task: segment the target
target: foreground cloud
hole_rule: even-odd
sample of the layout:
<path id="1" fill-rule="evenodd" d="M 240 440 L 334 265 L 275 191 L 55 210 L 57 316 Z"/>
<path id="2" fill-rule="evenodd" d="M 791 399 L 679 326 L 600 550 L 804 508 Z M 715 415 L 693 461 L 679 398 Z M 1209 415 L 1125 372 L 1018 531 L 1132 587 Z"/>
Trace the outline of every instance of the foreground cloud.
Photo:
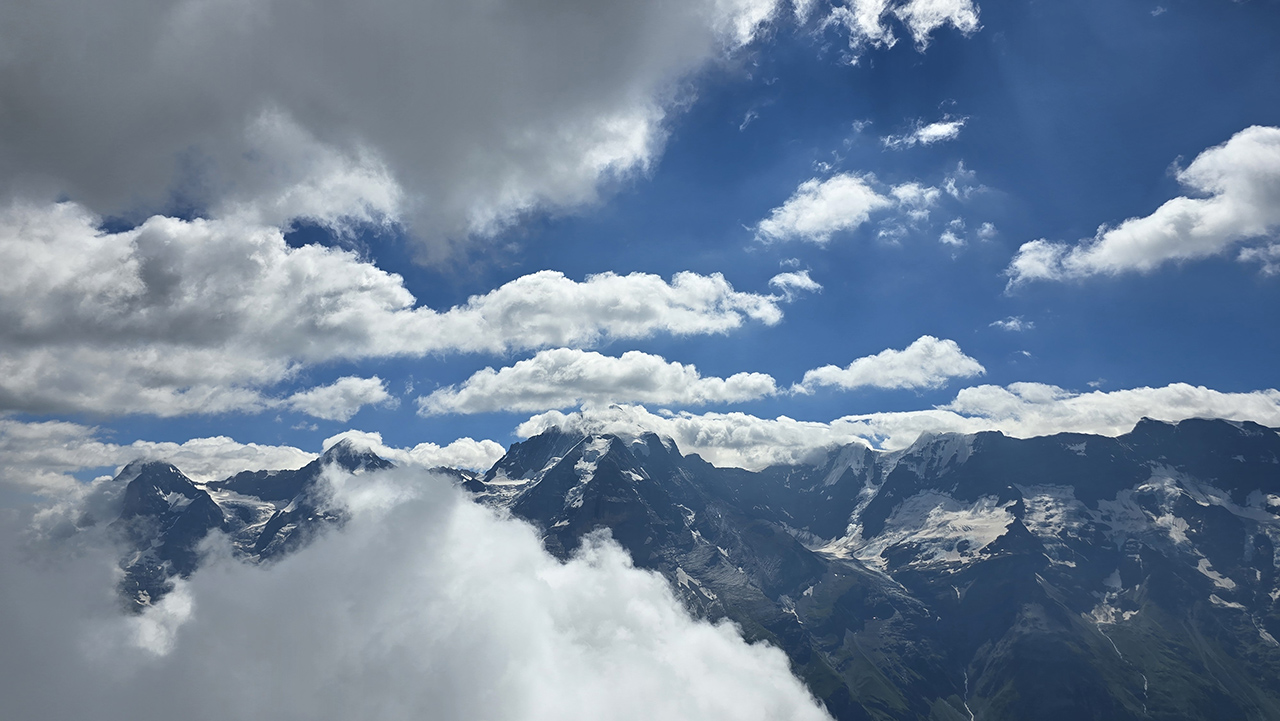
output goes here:
<path id="1" fill-rule="evenodd" d="M 589 538 L 575 558 L 564 564 L 544 552 L 536 529 L 473 503 L 444 479 L 417 471 L 395 470 L 354 477 L 332 474 L 335 501 L 350 514 L 346 525 L 265 569 L 235 561 L 215 541 L 203 567 L 160 603 L 136 617 L 123 617 L 113 602 L 113 559 L 90 550 L 69 559 L 19 557 L 11 521 L 0 522 L 0 602 L 7 611 L 0 618 L 0 695 L 13 718 L 94 718 L 108 721 L 172 719 L 176 709 L 193 721 L 248 718 L 455 720 L 648 719 L 817 721 L 829 718 L 794 676 L 781 650 L 744 641 L 732 623 L 714 625 L 690 618 L 662 576 L 633 568 L 624 550 L 599 536 Z"/>
<path id="2" fill-rule="evenodd" d="M 1280 228 L 1280 127 L 1252 126 L 1234 135 L 1226 143 L 1203 151 L 1188 167 L 1177 172 L 1177 178 L 1195 197 L 1177 197 L 1165 203 L 1149 216 L 1129 219 L 1114 228 L 1102 226 L 1094 238 L 1073 246 L 1041 239 L 1023 244 L 1005 272 L 1012 287 L 1034 280 L 1066 280 L 1098 275 L 1116 275 L 1128 272 L 1149 272 L 1169 262 L 1198 259 L 1221 254 L 1241 242 L 1266 236 Z M 1261 261 L 1268 269 L 1266 250 L 1245 249 L 1239 259 Z"/>
<path id="3" fill-rule="evenodd" d="M 553 427 L 582 432 L 630 434 L 649 431 L 672 437 L 684 453 L 696 453 L 715 465 L 757 469 L 772 465 L 819 461 L 830 450 L 849 443 L 868 443 L 889 451 L 907 447 L 924 433 L 999 431 L 1019 438 L 1071 432 L 1116 436 L 1128 432 L 1143 416 L 1171 422 L 1200 417 L 1251 421 L 1280 428 L 1280 391 L 1272 389 L 1243 393 L 1225 393 L 1185 384 L 1104 392 L 1078 393 L 1039 383 L 1017 383 L 1004 387 L 985 385 L 962 389 L 951 403 L 929 410 L 847 416 L 828 422 L 799 421 L 784 416 L 769 420 L 741 413 L 657 414 L 637 405 L 590 409 L 569 414 L 553 411 L 532 417 L 517 428 L 517 434 L 526 438 Z"/>
<path id="4" fill-rule="evenodd" d="M 301 368 L 327 361 L 458 352 L 502 352 L 551 346 L 586 346 L 607 340 L 726 332 L 753 320 L 772 325 L 782 319 L 776 296 L 738 292 L 721 276 L 678 273 L 667 282 L 656 275 L 603 273 L 578 283 L 550 270 L 524 276 L 444 312 L 418 306 L 398 275 L 388 273 L 350 251 L 314 245 L 289 248 L 279 228 L 241 217 L 192 221 L 156 216 L 129 232 L 102 232 L 99 218 L 77 204 L 38 205 L 16 204 L 0 211 L 0 264 L 9 271 L 9 282 L 0 285 L 0 411 L 180 414 L 262 410 L 277 403 L 262 390 L 294 376 Z M 353 388 L 349 379 L 342 388 L 304 392 L 289 403 L 337 419 L 352 409 L 355 398 L 321 408 L 320 400 Z M 357 394 L 362 403 L 381 401 L 368 379 Z"/>
<path id="5" fill-rule="evenodd" d="M 634 402 L 684 406 L 747 401 L 774 394 L 777 390 L 774 378 L 763 373 L 738 373 L 728 378 L 702 377 L 694 366 L 668 361 L 659 356 L 631 350 L 618 357 L 605 356 L 598 353 L 571 349 L 554 349 L 540 352 L 531 358 L 499 370 L 487 368 L 474 374 L 459 387 L 448 386 L 419 399 L 419 413 L 426 416 L 448 413 L 478 413 L 500 411 L 539 411 L 585 404 L 594 405 L 618 402 Z"/>
<path id="6" fill-rule="evenodd" d="M 835 387 L 847 390 L 862 387 L 873 387 L 890 389 L 909 388 L 940 388 L 950 379 L 978 376 L 985 373 L 985 369 L 979 362 L 963 353 L 956 342 L 927 335 L 921 337 L 902 350 L 887 349 L 875 355 L 860 358 L 843 368 L 831 365 L 807 371 L 795 390 L 809 394 L 819 387 Z"/>
<path id="7" fill-rule="evenodd" d="M 54 5 L 0 8 L 0 71 L 6 76 L 4 133 L 0 133 L 0 203 L 16 194 L 73 198 L 104 214 L 159 210 L 174 196 L 216 212 L 248 204 L 274 216 L 332 215 L 334 202 L 350 203 L 354 195 L 410 222 L 437 255 L 466 235 L 491 235 L 530 211 L 593 202 L 603 184 L 648 169 L 661 152 L 669 110 L 679 105 L 678 85 L 700 69 L 750 42 L 775 11 L 775 0 L 692 0 L 676 3 L 597 2 L 590 11 L 543 0 L 473 4 L 404 3 L 387 0 L 319 6 L 300 0 L 281 0 L 253 10 L 221 3 L 125 4 L 110 9 L 86 0 L 71 0 Z"/>

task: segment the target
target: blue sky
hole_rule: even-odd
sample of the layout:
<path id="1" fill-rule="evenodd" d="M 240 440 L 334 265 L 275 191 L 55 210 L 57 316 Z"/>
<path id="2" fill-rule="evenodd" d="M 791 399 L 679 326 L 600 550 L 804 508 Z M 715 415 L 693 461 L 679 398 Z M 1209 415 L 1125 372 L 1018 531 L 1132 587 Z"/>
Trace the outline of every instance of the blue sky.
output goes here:
<path id="1" fill-rule="evenodd" d="M 352 32 L 354 48 L 373 48 L 375 79 L 362 78 L 355 55 L 309 47 L 313 65 L 290 64 L 288 32 L 272 46 L 249 31 L 229 36 L 269 70 L 255 73 L 198 40 L 226 40 L 215 17 L 186 48 L 155 28 L 137 30 L 141 42 L 201 68 L 176 77 L 210 97 L 202 118 L 180 109 L 195 101 L 147 58 L 108 56 L 103 76 L 112 81 L 141 63 L 153 75 L 107 99 L 100 124 L 70 116 L 104 100 L 88 90 L 96 72 L 33 51 L 10 65 L 54 84 L 39 90 L 7 74 L 11 106 L 0 162 L 8 197 L 42 219 L 4 225 L 10 248 L 26 247 L 41 222 L 57 233 L 134 233 L 152 215 L 217 226 L 199 257 L 163 265 L 178 241 L 157 241 L 154 258 L 99 288 L 82 279 L 19 310 L 19 288 L 7 297 L 10 382 L 0 395 L 9 438 L 34 437 L 38 423 L 67 421 L 85 429 L 75 437 L 122 445 L 212 437 L 316 452 L 322 440 L 349 428 L 376 433 L 397 449 L 469 437 L 512 443 L 517 425 L 544 411 L 574 412 L 579 403 L 508 406 L 528 388 L 488 390 L 486 412 L 418 414 L 418 398 L 560 348 L 617 358 L 632 350 L 695 367 L 702 378 L 768 373 L 777 390 L 709 402 L 645 400 L 623 386 L 597 391 L 573 423 L 612 403 L 704 417 L 737 412 L 765 423 L 780 416 L 817 423 L 895 412 L 896 432 L 847 432 L 879 442 L 924 430 L 912 412 L 954 431 L 990 427 L 1024 435 L 1061 430 L 1112 432 L 1142 415 L 1247 417 L 1276 425 L 1280 414 L 1273 360 L 1280 351 L 1280 274 L 1280 220 L 1280 144 L 1270 132 L 1280 125 L 1280 4 L 1271 1 L 935 3 L 895 2 L 880 20 L 896 43 L 839 24 L 840 12 L 868 4 L 813 4 L 802 22 L 791 5 L 743 1 L 722 17 L 601 7 L 584 19 L 557 5 L 541 17 L 504 22 L 445 17 L 439 37 L 414 38 L 388 10 Z M 432 345 L 309 350 L 304 317 L 272 324 L 252 346 L 256 367 L 214 372 L 249 348 L 216 307 L 238 293 L 199 294 L 244 251 L 220 239 L 283 231 L 291 250 L 319 249 L 354 266 L 398 274 L 419 307 L 447 310 L 545 269 L 580 284 L 596 273 L 714 276 L 782 312 L 772 323 L 744 315 L 721 332 L 599 330 L 562 343 L 509 335 L 506 348 L 434 350 Z M 906 349 L 926 335 L 944 345 L 944 367 L 928 379 L 892 381 L 868 361 L 859 380 L 788 390 L 813 369 Z M 860 222 L 855 208 L 826 201 L 821 243 L 792 224 L 771 235 L 762 224 L 804 193 L 842 179 L 877 197 Z M 1130 232 L 1099 260 L 1070 255 L 1100 230 L 1150 216 L 1182 196 L 1205 229 Z M 373 379 L 356 407 L 321 418 L 290 397 L 347 379 Z M 102 322 L 95 309 L 119 287 L 151 299 L 166 281 L 202 310 L 168 316 L 140 300 Z M 956 401 L 964 389 L 1018 385 L 1052 397 L 1028 411 Z M 222 403 L 121 402 L 152 388 L 180 393 L 204 382 Z M 1038 276 L 1010 274 L 1026 243 L 1064 243 Z M 51 278 L 66 249 L 47 257 L 14 251 L 21 277 Z M 459 36 L 508 41 L 473 58 L 446 37 L 453 19 Z M 90 214 L 78 232 L 50 219 L 55 200 Z M 822 288 L 784 294 L 770 279 L 801 271 Z M 91 475 L 127 453 L 114 452 L 53 470 Z M 916 38 L 902 20 L 916 7 L 942 14 Z M 113 373 L 145 379 L 114 394 L 96 391 Z M 59 327 L 107 329 L 99 340 L 60 336 Z M 199 350 L 198 360 L 165 365 L 172 348 Z M 50 37 L 73 37 L 62 19 L 45 19 Z M 944 422 L 926 414 L 940 406 L 965 417 Z M 65 246 L 88 258 L 99 240 Z M 1193 399 L 1170 385 L 1204 387 Z M 929 128 L 935 142 L 904 140 Z M 327 20 L 306 17 L 298 34 Z M 96 362 L 105 374 L 76 376 Z M 363 297 L 358 286 L 333 302 Z"/>

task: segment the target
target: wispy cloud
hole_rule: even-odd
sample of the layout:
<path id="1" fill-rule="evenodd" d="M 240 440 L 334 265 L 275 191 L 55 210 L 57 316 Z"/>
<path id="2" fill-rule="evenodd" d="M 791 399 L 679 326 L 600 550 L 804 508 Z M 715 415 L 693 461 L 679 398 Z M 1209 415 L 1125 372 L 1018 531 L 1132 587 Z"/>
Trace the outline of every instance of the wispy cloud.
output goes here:
<path id="1" fill-rule="evenodd" d="M 919 145 L 927 146 L 952 140 L 958 137 L 967 120 L 966 118 L 944 120 L 927 124 L 917 121 L 911 130 L 903 134 L 883 136 L 881 141 L 885 148 L 895 150 L 907 149 Z"/>
<path id="2" fill-rule="evenodd" d="M 1018 332 L 1032 330 L 1035 326 L 1034 322 L 1026 320 L 1021 316 L 1011 316 L 1002 320 L 998 320 L 990 323 L 989 327 L 992 327 L 1007 331 Z"/>

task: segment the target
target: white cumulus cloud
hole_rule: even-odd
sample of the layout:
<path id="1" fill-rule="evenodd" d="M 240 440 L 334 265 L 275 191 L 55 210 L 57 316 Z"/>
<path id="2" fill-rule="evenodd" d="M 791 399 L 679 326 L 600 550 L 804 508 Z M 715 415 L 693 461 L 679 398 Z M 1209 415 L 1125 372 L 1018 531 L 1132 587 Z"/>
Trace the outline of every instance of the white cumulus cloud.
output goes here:
<path id="1" fill-rule="evenodd" d="M 890 186 L 881 185 L 872 174 L 840 173 L 825 179 L 813 178 L 803 182 L 783 204 L 771 210 L 768 217 L 758 222 L 754 228 L 756 239 L 761 242 L 805 241 L 824 246 L 837 234 L 850 232 L 871 221 L 873 215 L 892 210 L 880 233 L 880 237 L 897 237 L 907 233 L 906 223 L 916 226 L 928 220 L 931 211 L 942 197 L 943 190 L 912 181 Z"/>
<path id="2" fill-rule="evenodd" d="M 1168 201 L 1146 217 L 1131 218 L 1114 227 L 1101 226 L 1094 238 L 1072 245 L 1040 239 L 1023 244 L 1005 272 L 1011 287 L 1034 280 L 1066 280 L 1098 275 L 1117 275 L 1128 272 L 1149 272 L 1169 262 L 1191 260 L 1222 254 L 1241 242 L 1270 235 L 1280 228 L 1280 127 L 1253 126 L 1239 132 L 1223 144 L 1205 150 L 1175 176 L 1191 193 Z M 1262 251 L 1244 250 L 1241 260 L 1258 260 Z"/>
<path id="3" fill-rule="evenodd" d="M 798 292 L 820 292 L 823 286 L 811 278 L 808 270 L 782 272 L 774 276 L 769 280 L 768 285 L 782 292 L 785 298 L 791 300 Z"/>
<path id="4" fill-rule="evenodd" d="M 550 270 L 526 275 L 444 312 L 418 305 L 399 277 L 347 250 L 315 245 L 289 247 L 280 229 L 240 217 L 193 221 L 157 216 L 128 232 L 103 232 L 99 218 L 77 204 L 36 205 L 16 203 L 0 211 L 0 264 L 8 270 L 7 282 L 0 285 L 0 411 L 182 414 L 261 410 L 279 403 L 267 392 L 305 367 L 326 361 L 463 352 L 496 353 L 553 346 L 585 346 L 607 340 L 727 332 L 752 320 L 773 324 L 782 318 L 776 296 L 735 291 L 722 276 L 678 273 L 668 281 L 654 275 L 603 273 L 578 282 Z"/>
<path id="5" fill-rule="evenodd" d="M 846 367 L 830 365 L 808 371 L 795 390 L 810 394 L 816 387 L 831 386 L 847 390 L 862 387 L 871 387 L 891 389 L 906 388 L 939 388 L 953 378 L 964 378 L 984 374 L 986 370 L 979 362 L 963 353 L 955 341 L 926 335 L 921 337 L 902 350 L 887 349 L 877 354 L 856 359 Z"/>
<path id="6" fill-rule="evenodd" d="M 287 405 L 293 409 L 320 419 L 342 421 L 348 420 L 366 405 L 386 405 L 396 400 L 386 389 L 384 381 L 376 376 L 369 378 L 362 378 L 350 376 L 338 379 L 330 385 L 314 387 L 294 394 L 288 398 Z"/>
<path id="7" fill-rule="evenodd" d="M 916 223 L 922 222 L 928 219 L 931 210 L 937 203 L 941 196 L 941 192 L 938 188 L 926 186 L 915 182 L 909 182 L 891 188 L 890 193 L 897 202 L 900 209 L 909 220 Z"/>
<path id="8" fill-rule="evenodd" d="M 784 204 L 772 210 L 769 217 L 759 222 L 756 227 L 756 238 L 768 242 L 802 240 L 822 245 L 826 244 L 834 233 L 852 230 L 867 222 L 873 213 L 893 206 L 893 201 L 881 194 L 872 186 L 873 177 L 842 173 L 823 180 L 815 178 L 803 182 Z"/>
<path id="9" fill-rule="evenodd" d="M 443 388 L 419 399 L 419 414 L 426 415 L 507 411 L 537 411 L 569 407 L 582 404 L 594 405 L 637 402 L 664 405 L 703 405 L 711 403 L 730 403 L 756 399 L 777 393 L 776 383 L 771 376 L 760 373 L 739 373 L 727 378 L 703 377 L 694 366 L 668 361 L 659 356 L 635 351 L 612 357 L 589 351 L 570 349 L 554 349 L 539 352 L 533 357 L 498 370 L 487 368 L 476 373 L 460 385 Z"/>

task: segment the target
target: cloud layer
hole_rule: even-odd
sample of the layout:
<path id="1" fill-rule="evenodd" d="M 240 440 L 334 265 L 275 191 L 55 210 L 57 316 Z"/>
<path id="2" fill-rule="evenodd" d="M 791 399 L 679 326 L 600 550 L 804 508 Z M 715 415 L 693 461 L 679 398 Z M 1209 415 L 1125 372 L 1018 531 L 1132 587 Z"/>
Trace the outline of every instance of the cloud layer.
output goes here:
<path id="1" fill-rule="evenodd" d="M 301 368 L 326 361 L 463 352 L 497 353 L 551 346 L 579 346 L 664 333 L 683 335 L 726 332 L 753 320 L 773 324 L 782 318 L 776 296 L 737 292 L 721 275 L 676 274 L 669 282 L 655 275 L 603 273 L 578 283 L 550 270 L 526 275 L 444 312 L 418 306 L 400 278 L 349 251 L 315 245 L 288 247 L 279 228 L 243 218 L 186 221 L 157 215 L 132 231 L 102 232 L 98 218 L 75 203 L 39 206 L 18 203 L 0 212 L 0 264 L 9 270 L 9 281 L 0 286 L 0 411 L 181 414 L 260 410 L 279 403 L 261 391 L 294 375 Z M 338 387 L 296 396 L 290 405 L 336 419 L 352 411 L 355 395 L 334 406 L 320 401 L 361 386 L 356 396 L 364 403 L 384 401 L 371 380 L 346 380 Z"/>
<path id="2" fill-rule="evenodd" d="M 1239 132 L 1223 144 L 1203 151 L 1188 167 L 1177 172 L 1177 180 L 1190 191 L 1190 196 L 1177 197 L 1165 203 L 1149 216 L 1128 219 L 1116 227 L 1101 226 L 1094 238 L 1074 245 L 1040 239 L 1023 244 L 1005 272 L 1012 287 L 1034 280 L 1066 280 L 1098 275 L 1117 275 L 1128 272 L 1149 272 L 1169 262 L 1192 260 L 1221 254 L 1244 241 L 1264 237 L 1280 229 L 1280 127 L 1253 126 Z M 1240 260 L 1258 260 L 1269 269 L 1267 250 L 1244 249 Z"/>
<path id="3" fill-rule="evenodd" d="M 673 438 L 684 453 L 696 453 L 716 465 L 757 469 L 771 465 L 819 461 L 832 449 L 848 443 L 869 443 L 888 451 L 907 447 L 923 433 L 998 431 L 1020 438 L 1070 432 L 1116 436 L 1128 432 L 1143 416 L 1171 422 L 1197 417 L 1248 420 L 1280 428 L 1280 391 L 1272 389 L 1243 393 L 1226 393 L 1184 384 L 1103 392 L 1078 393 L 1040 383 L 1016 383 L 1005 387 L 986 385 L 962 389 L 951 403 L 928 410 L 846 416 L 830 422 L 799 421 L 784 416 L 768 420 L 742 413 L 658 414 L 636 405 L 598 408 L 567 414 L 553 411 L 532 417 L 516 429 L 519 435 L 529 437 L 551 427 L 590 433 L 604 432 L 631 435 L 648 430 Z"/>
<path id="4" fill-rule="evenodd" d="M 126 445 L 103 440 L 100 429 L 64 421 L 24 422 L 0 419 L 0 490 L 11 489 L 73 500 L 92 492 L 96 482 L 86 484 L 76 480 L 71 474 L 89 470 L 114 475 L 123 465 L 140 458 L 168 461 L 197 482 L 220 480 L 244 470 L 279 470 L 300 468 L 316 458 L 317 454 L 292 447 L 239 442 L 224 436 L 194 438 L 181 443 L 138 440 Z M 422 443 L 405 450 L 384 445 L 380 434 L 352 430 L 335 435 L 324 442 L 323 449 L 348 436 L 383 457 L 403 465 L 427 468 L 441 466 L 486 471 L 504 452 L 503 446 L 491 440 L 457 439 L 447 444 Z"/>
<path id="5" fill-rule="evenodd" d="M 828 718 L 793 675 L 781 650 L 743 642 L 736 626 L 691 620 L 662 577 L 633 568 L 624 551 L 599 537 L 589 538 L 580 554 L 565 564 L 544 553 L 536 529 L 472 503 L 444 479 L 417 471 L 390 471 L 358 476 L 332 475 L 336 502 L 349 510 L 350 522 L 266 569 L 232 560 L 217 542 L 201 571 L 139 617 L 124 617 L 113 601 L 113 562 L 103 554 L 88 552 L 73 558 L 19 558 L 10 522 L 0 523 L 0 602 L 7 611 L 0 618 L 0 692 L 13 718 L 96 718 L 110 721 L 168 719 L 177 714 L 195 721 L 234 718 L 335 719 L 619 719 L 819 721 Z"/>
<path id="6" fill-rule="evenodd" d="M 88 469 L 113 469 L 139 458 L 150 458 L 172 462 L 194 480 L 205 481 L 221 479 L 241 470 L 272 470 L 300 468 L 315 458 L 315 454 L 291 447 L 238 442 L 224 436 L 191 439 L 182 443 L 141 441 L 122 445 L 103 440 L 99 429 L 65 421 L 25 422 L 0 419 L 0 485 L 40 492 L 76 492 L 84 489 L 69 474 Z"/>

